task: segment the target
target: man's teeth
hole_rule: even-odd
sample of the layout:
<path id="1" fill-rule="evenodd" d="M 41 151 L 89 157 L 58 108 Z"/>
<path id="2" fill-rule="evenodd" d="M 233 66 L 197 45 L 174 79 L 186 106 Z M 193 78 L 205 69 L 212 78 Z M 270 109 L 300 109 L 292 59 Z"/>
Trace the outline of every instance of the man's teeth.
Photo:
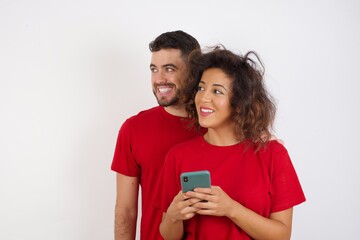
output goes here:
<path id="1" fill-rule="evenodd" d="M 158 88 L 159 92 L 162 93 L 166 93 L 171 91 L 171 88 L 167 87 L 162 87 Z"/>

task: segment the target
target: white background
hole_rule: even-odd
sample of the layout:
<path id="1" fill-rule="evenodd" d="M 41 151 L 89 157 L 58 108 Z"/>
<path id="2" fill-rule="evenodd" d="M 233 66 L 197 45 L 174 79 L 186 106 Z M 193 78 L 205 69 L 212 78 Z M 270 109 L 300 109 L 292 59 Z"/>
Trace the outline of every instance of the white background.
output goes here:
<path id="1" fill-rule="evenodd" d="M 267 84 L 277 101 L 276 137 L 283 139 L 291 156 L 307 198 L 307 202 L 294 208 L 293 239 L 358 239 L 360 204 L 360 158 L 358 154 L 360 130 L 359 64 L 360 60 L 360 2 L 356 0 L 248 1 L 225 0 L 219 1 L 200 0 L 194 1 L 128 1 L 110 0 L 96 1 L 74 0 L 50 1 L 0 0 L 0 239 L 7 240 L 40 239 L 63 240 L 84 240 L 113 239 L 113 213 L 115 197 L 115 173 L 109 171 L 118 130 L 125 119 L 141 110 L 156 105 L 151 89 L 150 80 L 148 43 L 162 32 L 182 29 L 197 38 L 203 47 L 221 43 L 238 54 L 255 49 L 265 63 Z"/>

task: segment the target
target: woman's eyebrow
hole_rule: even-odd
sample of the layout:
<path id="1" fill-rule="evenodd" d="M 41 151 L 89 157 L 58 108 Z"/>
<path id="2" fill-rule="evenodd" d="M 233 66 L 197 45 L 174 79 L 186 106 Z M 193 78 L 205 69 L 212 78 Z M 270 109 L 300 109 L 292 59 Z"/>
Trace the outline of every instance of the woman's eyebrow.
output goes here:
<path id="1" fill-rule="evenodd" d="M 220 87 L 224 89 L 226 92 L 227 90 L 223 85 L 214 83 L 213 86 Z"/>
<path id="2" fill-rule="evenodd" d="M 212 85 L 212 86 L 219 87 L 223 88 L 226 92 L 227 90 L 224 86 L 220 84 L 215 83 L 213 84 Z M 206 85 L 204 81 L 202 80 L 200 80 L 199 83 L 200 84 Z"/>

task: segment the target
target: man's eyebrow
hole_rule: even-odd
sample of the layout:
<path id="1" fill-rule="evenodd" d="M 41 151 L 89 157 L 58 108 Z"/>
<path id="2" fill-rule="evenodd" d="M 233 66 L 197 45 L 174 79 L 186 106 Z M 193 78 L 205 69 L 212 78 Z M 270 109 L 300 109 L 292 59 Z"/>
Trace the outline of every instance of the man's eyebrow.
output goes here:
<path id="1" fill-rule="evenodd" d="M 166 64 L 161 66 L 162 68 L 171 67 L 177 69 L 179 68 L 174 64 L 169 63 L 171 64 Z M 150 65 L 150 69 L 152 67 L 157 67 L 155 64 L 151 63 Z"/>
<path id="2" fill-rule="evenodd" d="M 171 64 L 166 64 L 162 66 L 162 68 L 171 67 L 176 68 L 174 69 L 178 69 L 178 67 L 174 64 L 169 63 Z"/>

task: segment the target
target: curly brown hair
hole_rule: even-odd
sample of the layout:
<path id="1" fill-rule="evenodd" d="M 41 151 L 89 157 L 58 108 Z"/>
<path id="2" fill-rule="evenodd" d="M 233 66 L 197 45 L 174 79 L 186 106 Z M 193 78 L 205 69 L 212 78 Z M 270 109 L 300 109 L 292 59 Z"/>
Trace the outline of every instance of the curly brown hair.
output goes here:
<path id="1" fill-rule="evenodd" d="M 235 54 L 221 45 L 212 48 L 212 50 L 206 53 L 199 51 L 194 51 L 190 56 L 191 82 L 184 91 L 184 102 L 187 102 L 186 107 L 187 113 L 194 119 L 194 123 L 199 129 L 198 117 L 194 101 L 197 91 L 199 82 L 205 70 L 212 68 L 220 68 L 232 81 L 232 95 L 230 102 L 233 110 L 232 115 L 233 120 L 236 124 L 235 130 L 238 140 L 250 140 L 255 143 L 256 142 L 262 145 L 271 139 L 271 131 L 275 117 L 276 107 L 273 99 L 265 88 L 263 74 L 264 76 L 264 67 L 260 59 L 256 53 L 252 51 L 248 52 L 244 56 Z M 256 62 L 249 57 L 254 55 L 259 63 Z"/>

